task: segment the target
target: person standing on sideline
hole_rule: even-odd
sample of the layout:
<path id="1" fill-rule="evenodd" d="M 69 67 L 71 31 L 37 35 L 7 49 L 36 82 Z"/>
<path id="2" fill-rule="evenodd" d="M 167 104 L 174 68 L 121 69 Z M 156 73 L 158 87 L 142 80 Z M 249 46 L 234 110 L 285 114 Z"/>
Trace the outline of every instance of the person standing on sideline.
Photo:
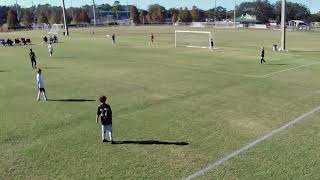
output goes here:
<path id="1" fill-rule="evenodd" d="M 46 91 L 45 90 L 42 76 L 41 73 L 42 75 L 42 70 L 40 69 L 38 69 L 36 78 L 37 80 L 37 87 L 38 91 L 37 100 L 40 101 L 40 94 L 42 93 L 44 100 L 47 101 Z"/>
<path id="2" fill-rule="evenodd" d="M 115 34 L 113 34 L 112 37 L 112 43 L 114 46 L 116 42 L 115 39 Z"/>
<path id="3" fill-rule="evenodd" d="M 265 58 L 264 60 L 265 52 L 264 47 L 261 47 L 261 64 L 266 63 Z"/>
<path id="4" fill-rule="evenodd" d="M 106 131 L 108 131 L 109 135 L 110 143 L 113 144 L 112 129 L 112 112 L 111 107 L 107 104 L 106 103 L 107 98 L 106 96 L 102 96 L 100 97 L 99 98 L 99 102 L 101 103 L 98 107 L 96 118 L 96 123 L 99 123 L 99 118 L 102 125 L 101 131 L 102 139 L 102 143 L 107 142 L 106 137 Z"/>
<path id="5" fill-rule="evenodd" d="M 154 34 L 152 33 L 150 37 L 150 44 L 151 46 L 154 42 Z"/>
<path id="6" fill-rule="evenodd" d="M 48 48 L 49 56 L 52 57 L 53 52 L 52 43 L 50 42 L 48 46 Z"/>
<path id="7" fill-rule="evenodd" d="M 36 60 L 36 56 L 32 49 L 30 49 L 30 53 L 29 54 L 32 66 L 33 70 L 34 69 L 38 68 L 36 66 L 37 63 Z"/>

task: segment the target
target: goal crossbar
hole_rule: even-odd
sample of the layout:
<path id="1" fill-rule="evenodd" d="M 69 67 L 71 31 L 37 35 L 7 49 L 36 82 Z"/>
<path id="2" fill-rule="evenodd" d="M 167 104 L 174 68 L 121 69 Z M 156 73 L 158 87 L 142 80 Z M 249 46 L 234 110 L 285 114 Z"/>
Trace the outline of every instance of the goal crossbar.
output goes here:
<path id="1" fill-rule="evenodd" d="M 180 30 L 176 30 L 175 33 L 175 47 L 178 47 L 177 38 L 177 34 L 181 33 L 194 34 L 207 34 L 208 36 L 208 42 L 204 44 L 208 44 L 206 45 L 186 45 L 183 47 L 198 48 L 214 48 L 212 47 L 211 46 L 211 41 L 212 37 L 211 32 L 205 31 L 194 31 Z"/>

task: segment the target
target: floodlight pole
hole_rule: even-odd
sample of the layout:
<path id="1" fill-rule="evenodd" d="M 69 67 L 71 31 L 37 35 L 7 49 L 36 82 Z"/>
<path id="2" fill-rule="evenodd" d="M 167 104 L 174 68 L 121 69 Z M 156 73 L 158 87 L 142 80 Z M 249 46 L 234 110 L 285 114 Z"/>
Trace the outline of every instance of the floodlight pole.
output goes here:
<path id="1" fill-rule="evenodd" d="M 94 22 L 94 26 L 96 26 L 96 16 L 95 5 L 95 1 L 93 0 L 93 12 Z"/>
<path id="2" fill-rule="evenodd" d="M 284 51 L 286 50 L 286 0 L 282 0 L 282 5 L 281 20 L 282 38 L 281 36 L 281 50 Z"/>
<path id="3" fill-rule="evenodd" d="M 215 4 L 214 13 L 214 18 L 215 28 L 216 26 L 217 12 L 216 9 L 217 7 L 216 0 L 215 0 Z"/>
<path id="4" fill-rule="evenodd" d="M 16 9 L 17 17 L 18 23 L 20 21 L 19 12 L 17 0 L 16 1 Z"/>
<path id="5" fill-rule="evenodd" d="M 63 14 L 64 21 L 65 31 L 65 36 L 68 36 L 69 34 L 69 30 L 68 29 L 66 15 L 65 2 L 66 1 L 62 0 L 62 2 L 63 8 L 62 6 Z"/>
<path id="6" fill-rule="evenodd" d="M 236 28 L 236 0 L 233 2 L 235 3 L 234 10 L 234 28 Z"/>

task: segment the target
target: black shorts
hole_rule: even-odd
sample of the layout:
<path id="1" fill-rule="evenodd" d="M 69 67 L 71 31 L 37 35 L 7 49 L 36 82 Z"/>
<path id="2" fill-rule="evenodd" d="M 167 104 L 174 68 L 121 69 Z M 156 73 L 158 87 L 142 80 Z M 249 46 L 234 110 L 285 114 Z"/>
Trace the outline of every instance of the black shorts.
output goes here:
<path id="1" fill-rule="evenodd" d="M 45 92 L 45 89 L 43 88 L 39 88 L 40 93 L 41 92 Z"/>

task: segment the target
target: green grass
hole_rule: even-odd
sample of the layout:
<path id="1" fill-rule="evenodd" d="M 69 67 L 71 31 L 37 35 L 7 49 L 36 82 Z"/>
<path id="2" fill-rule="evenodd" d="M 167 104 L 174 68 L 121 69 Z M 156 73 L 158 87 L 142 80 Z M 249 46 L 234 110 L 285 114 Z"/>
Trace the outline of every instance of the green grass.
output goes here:
<path id="1" fill-rule="evenodd" d="M 1 33 L 0 37 L 30 37 L 35 45 L 27 47 L 0 47 L 0 179 L 181 179 L 203 168 L 209 163 L 219 159 L 320 105 L 320 85 L 318 79 L 320 72 L 319 48 L 320 32 L 288 32 L 288 53 L 271 53 L 271 44 L 279 44 L 280 32 L 260 30 L 204 29 L 212 31 L 220 50 L 215 52 L 202 49 L 174 48 L 174 29 L 170 27 L 123 27 L 116 28 L 97 29 L 94 38 L 90 29 L 72 30 L 69 38 L 62 38 L 63 43 L 54 45 L 55 54 L 52 59 L 48 58 L 46 46 L 40 43 L 44 32 L 37 31 L 6 33 Z M 317 124 L 319 113 L 305 121 L 233 159 L 201 178 L 206 179 L 318 179 L 319 159 L 319 128 Z M 95 100 L 99 95 L 106 94 L 114 113 L 114 137 L 116 141 L 141 141 L 150 140 L 174 142 L 188 142 L 186 146 L 172 145 L 152 145 L 130 144 L 113 145 L 100 143 L 100 126 L 95 123 L 95 114 L 98 103 L 93 101 L 84 102 L 36 101 L 35 71 L 31 69 L 28 53 L 30 47 L 34 49 L 38 57 L 39 66 L 43 69 L 45 84 L 49 99 L 80 99 Z M 259 46 L 266 46 L 266 65 L 259 65 Z M 119 43 L 115 46 L 103 36 L 116 32 Z M 152 47 L 148 46 L 147 38 L 151 32 L 155 33 L 157 43 Z M 280 73 L 263 77 L 276 72 Z"/>

